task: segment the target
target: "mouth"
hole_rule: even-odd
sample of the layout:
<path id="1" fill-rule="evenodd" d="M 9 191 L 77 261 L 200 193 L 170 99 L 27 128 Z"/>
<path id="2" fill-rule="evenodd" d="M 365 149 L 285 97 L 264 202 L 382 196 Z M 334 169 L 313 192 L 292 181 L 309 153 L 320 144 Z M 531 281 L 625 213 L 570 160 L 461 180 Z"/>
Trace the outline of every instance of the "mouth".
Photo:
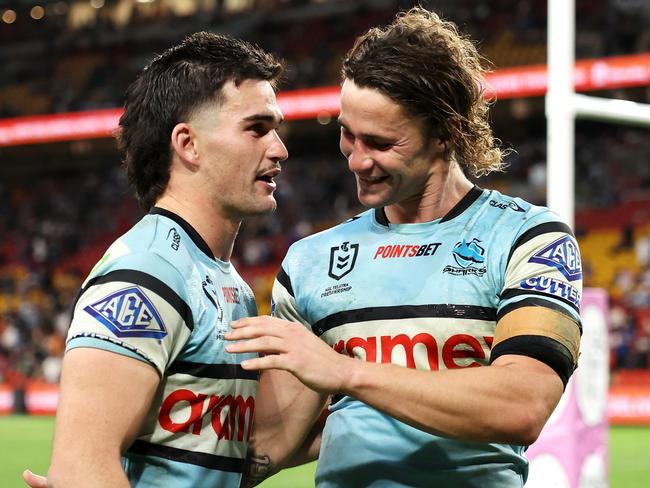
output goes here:
<path id="1" fill-rule="evenodd" d="M 273 168 L 265 170 L 257 174 L 254 181 L 259 181 L 264 183 L 274 189 L 276 185 L 273 178 L 280 174 L 281 170 L 279 167 L 273 167 Z"/>
<path id="2" fill-rule="evenodd" d="M 370 186 L 382 183 L 386 181 L 391 177 L 387 175 L 383 176 L 373 176 L 375 177 L 369 176 L 365 176 L 363 177 L 358 175 L 358 181 L 363 184 L 369 186 Z"/>

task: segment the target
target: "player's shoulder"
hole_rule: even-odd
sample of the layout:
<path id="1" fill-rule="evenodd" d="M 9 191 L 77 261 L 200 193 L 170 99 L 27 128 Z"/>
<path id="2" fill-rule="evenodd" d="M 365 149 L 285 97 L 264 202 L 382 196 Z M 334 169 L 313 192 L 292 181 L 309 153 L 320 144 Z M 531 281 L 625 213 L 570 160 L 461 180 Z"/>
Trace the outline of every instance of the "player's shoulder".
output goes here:
<path id="1" fill-rule="evenodd" d="M 112 273 L 139 275 L 147 275 L 170 285 L 174 288 L 181 288 L 184 281 L 183 277 L 188 275 L 193 265 L 191 254 L 181 245 L 182 239 L 178 229 L 174 228 L 173 221 L 150 214 L 145 216 L 130 229 L 111 244 L 102 257 L 94 267 L 87 278 L 86 283 Z"/>
<path id="2" fill-rule="evenodd" d="M 546 207 L 533 204 L 521 198 L 507 195 L 495 190 L 485 190 L 485 206 L 487 211 L 495 215 L 495 221 L 503 222 L 502 227 L 508 227 L 520 235 L 530 230 L 539 226 L 553 227 L 572 235 L 573 234 L 569 226 L 564 222 L 560 216 Z"/>

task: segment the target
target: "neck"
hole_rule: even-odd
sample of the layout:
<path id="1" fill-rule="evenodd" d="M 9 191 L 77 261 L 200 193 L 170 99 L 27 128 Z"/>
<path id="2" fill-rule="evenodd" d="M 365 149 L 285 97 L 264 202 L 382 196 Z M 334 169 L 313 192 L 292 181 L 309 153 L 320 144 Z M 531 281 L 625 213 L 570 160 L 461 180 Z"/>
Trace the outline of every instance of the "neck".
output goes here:
<path id="1" fill-rule="evenodd" d="M 385 207 L 385 211 L 389 221 L 396 224 L 429 222 L 443 217 L 468 193 L 473 186 L 472 182 L 468 180 L 457 163 L 453 161 L 449 163 L 440 161 L 434 168 L 422 192 L 413 197 Z"/>
<path id="2" fill-rule="evenodd" d="M 157 200 L 155 206 L 173 212 L 188 222 L 198 233 L 205 241 L 216 258 L 228 262 L 231 257 L 235 239 L 242 221 L 229 219 L 208 210 L 210 209 L 176 198 L 169 194 L 165 194 Z"/>

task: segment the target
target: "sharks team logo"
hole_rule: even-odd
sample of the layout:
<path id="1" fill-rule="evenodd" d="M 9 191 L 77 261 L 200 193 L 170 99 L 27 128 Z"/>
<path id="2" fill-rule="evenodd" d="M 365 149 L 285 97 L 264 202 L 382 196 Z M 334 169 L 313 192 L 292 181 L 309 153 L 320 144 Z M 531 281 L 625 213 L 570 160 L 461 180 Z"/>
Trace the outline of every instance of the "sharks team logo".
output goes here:
<path id="1" fill-rule="evenodd" d="M 223 308 L 220 304 L 218 298 L 217 292 L 213 282 L 210 277 L 206 274 L 205 280 L 202 281 L 202 288 L 206 296 L 212 304 L 213 304 L 217 311 L 217 318 L 220 323 L 223 319 Z"/>
<path id="2" fill-rule="evenodd" d="M 448 265 L 443 269 L 443 273 L 448 273 L 454 275 L 470 275 L 483 276 L 487 269 L 484 265 L 485 259 L 485 249 L 478 244 L 482 241 L 478 239 L 474 238 L 468 242 L 464 240 L 457 243 L 452 250 L 452 255 L 458 267 Z"/>
<path id="3" fill-rule="evenodd" d="M 133 286 L 113 293 L 90 305 L 86 306 L 84 310 L 113 332 L 118 337 L 136 337 L 162 339 L 167 335 L 166 327 L 152 302 L 138 286 Z"/>
<path id="4" fill-rule="evenodd" d="M 574 240 L 569 235 L 565 235 L 550 244 L 533 255 L 528 262 L 542 264 L 557 268 L 568 281 L 575 281 L 582 278 L 580 253 Z"/>
<path id="5" fill-rule="evenodd" d="M 355 265 L 358 253 L 359 244 L 350 244 L 347 241 L 338 246 L 331 248 L 328 275 L 332 278 L 339 280 L 352 271 Z"/>

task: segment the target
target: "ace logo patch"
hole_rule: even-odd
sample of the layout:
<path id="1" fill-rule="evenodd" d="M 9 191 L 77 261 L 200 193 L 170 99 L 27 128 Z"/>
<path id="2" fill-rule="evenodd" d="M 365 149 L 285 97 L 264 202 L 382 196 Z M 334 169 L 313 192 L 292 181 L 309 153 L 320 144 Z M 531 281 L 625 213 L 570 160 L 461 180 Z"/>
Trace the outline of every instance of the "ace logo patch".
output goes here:
<path id="1" fill-rule="evenodd" d="M 118 337 L 137 337 L 161 339 L 167 335 L 167 330 L 153 303 L 139 287 L 133 286 L 113 293 L 90 305 L 86 306 L 84 310 L 113 332 Z"/>
<path id="2" fill-rule="evenodd" d="M 575 242 L 571 237 L 567 235 L 558 239 L 539 251 L 529 259 L 529 262 L 541 264 L 558 269 L 568 281 L 575 281 L 582 278 L 580 253 Z"/>

